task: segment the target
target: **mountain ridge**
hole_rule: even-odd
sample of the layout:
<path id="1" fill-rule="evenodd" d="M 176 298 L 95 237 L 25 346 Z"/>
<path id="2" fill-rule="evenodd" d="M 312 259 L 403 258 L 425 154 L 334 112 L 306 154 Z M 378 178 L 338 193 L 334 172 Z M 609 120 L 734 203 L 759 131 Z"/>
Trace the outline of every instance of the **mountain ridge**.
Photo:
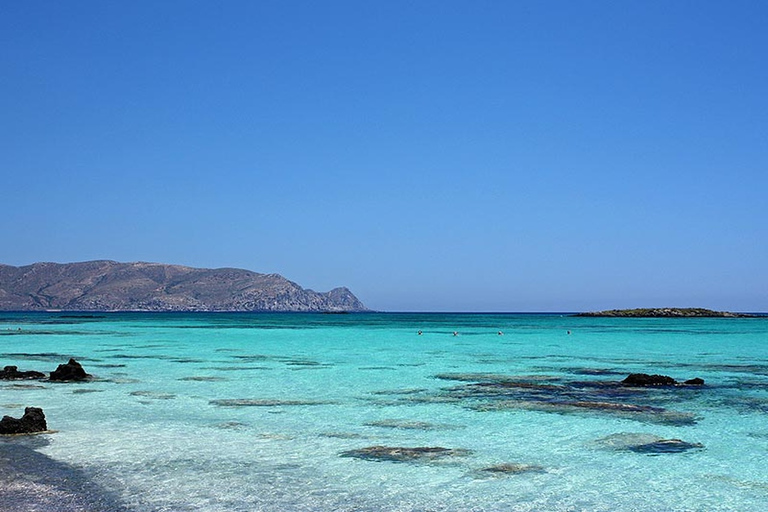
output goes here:
<path id="1" fill-rule="evenodd" d="M 278 274 L 263 274 L 248 270 L 228 267 L 213 269 L 161 263 L 139 262 L 123 263 L 111 260 L 93 260 L 73 263 L 40 262 L 18 267 L 0 264 L 0 310 L 9 311 L 59 310 L 78 311 L 302 311 L 311 312 L 334 311 L 369 311 L 347 287 L 339 287 L 327 292 L 317 292 L 304 288 Z"/>

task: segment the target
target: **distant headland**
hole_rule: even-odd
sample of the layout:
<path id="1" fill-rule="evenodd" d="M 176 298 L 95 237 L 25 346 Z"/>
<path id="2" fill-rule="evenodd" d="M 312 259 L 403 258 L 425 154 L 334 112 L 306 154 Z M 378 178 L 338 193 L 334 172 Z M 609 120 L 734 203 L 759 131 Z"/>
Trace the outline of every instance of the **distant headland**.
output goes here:
<path id="1" fill-rule="evenodd" d="M 697 317 L 717 317 L 736 318 L 753 317 L 754 315 L 721 311 L 717 311 L 701 308 L 638 308 L 636 309 L 619 309 L 591 312 L 580 313 L 575 315 L 581 317 L 622 317 L 645 318 L 668 317 L 682 317 L 686 318 Z"/>
<path id="2" fill-rule="evenodd" d="M 323 293 L 304 288 L 278 274 L 262 274 L 243 269 L 229 268 L 210 269 L 146 262 L 122 263 L 106 260 L 75 263 L 39 263 L 18 267 L 0 264 L 0 311 L 147 311 L 152 312 L 175 311 L 266 311 L 335 312 L 369 311 L 349 289 L 342 287 Z"/>

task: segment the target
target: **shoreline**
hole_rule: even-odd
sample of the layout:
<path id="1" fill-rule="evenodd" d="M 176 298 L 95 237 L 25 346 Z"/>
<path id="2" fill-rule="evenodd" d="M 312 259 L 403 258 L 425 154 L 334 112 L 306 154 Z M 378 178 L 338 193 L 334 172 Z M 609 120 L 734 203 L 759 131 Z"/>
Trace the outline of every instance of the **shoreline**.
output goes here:
<path id="1" fill-rule="evenodd" d="M 118 497 L 95 484 L 82 469 L 57 461 L 37 450 L 46 446 L 52 441 L 41 434 L 36 436 L 10 436 L 6 438 L 0 438 L 0 505 L 5 512 L 131 512 L 120 501 Z"/>

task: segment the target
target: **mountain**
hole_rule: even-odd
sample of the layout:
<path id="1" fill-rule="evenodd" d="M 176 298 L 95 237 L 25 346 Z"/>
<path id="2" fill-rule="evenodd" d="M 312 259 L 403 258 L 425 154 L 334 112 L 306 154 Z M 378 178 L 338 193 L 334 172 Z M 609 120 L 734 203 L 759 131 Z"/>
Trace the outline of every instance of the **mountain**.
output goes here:
<path id="1" fill-rule="evenodd" d="M 123 263 L 105 260 L 66 264 L 40 263 L 19 267 L 0 265 L 0 310 L 11 311 L 52 310 L 85 311 L 295 311 L 318 312 L 367 311 L 365 307 L 348 288 L 336 288 L 324 294 L 305 289 L 277 274 L 261 274 L 247 270 L 231 268 L 207 269 L 145 262 Z"/>

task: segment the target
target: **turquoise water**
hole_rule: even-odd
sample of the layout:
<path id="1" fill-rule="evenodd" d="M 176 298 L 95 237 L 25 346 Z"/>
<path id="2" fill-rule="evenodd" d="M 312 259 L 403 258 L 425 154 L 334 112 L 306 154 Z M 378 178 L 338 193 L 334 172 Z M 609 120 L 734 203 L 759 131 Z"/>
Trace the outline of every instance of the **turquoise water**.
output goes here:
<path id="1" fill-rule="evenodd" d="M 40 458 L 40 472 L 51 466 L 89 484 L 63 490 L 26 474 L 25 485 L 38 485 L 43 493 L 66 495 L 72 510 L 188 511 L 765 511 L 768 505 L 768 319 L 606 319 L 548 315 L 369 314 L 109 314 L 74 319 L 63 314 L 4 314 L 0 314 L 0 364 L 47 372 L 74 356 L 96 379 L 88 383 L 0 382 L 0 413 L 20 417 L 24 406 L 42 406 L 55 433 L 0 441 L 0 455 L 12 461 L 22 447 Z M 454 456 L 395 462 L 359 458 L 348 452 L 373 446 L 450 448 Z M 678 379 L 704 378 L 706 386 L 631 390 L 614 384 L 632 372 L 661 373 Z M 682 439 L 691 449 L 672 453 L 647 453 L 637 447 L 654 439 Z M 94 494 L 88 507 L 77 505 L 77 492 Z M 503 463 L 519 471 L 487 471 Z"/>

